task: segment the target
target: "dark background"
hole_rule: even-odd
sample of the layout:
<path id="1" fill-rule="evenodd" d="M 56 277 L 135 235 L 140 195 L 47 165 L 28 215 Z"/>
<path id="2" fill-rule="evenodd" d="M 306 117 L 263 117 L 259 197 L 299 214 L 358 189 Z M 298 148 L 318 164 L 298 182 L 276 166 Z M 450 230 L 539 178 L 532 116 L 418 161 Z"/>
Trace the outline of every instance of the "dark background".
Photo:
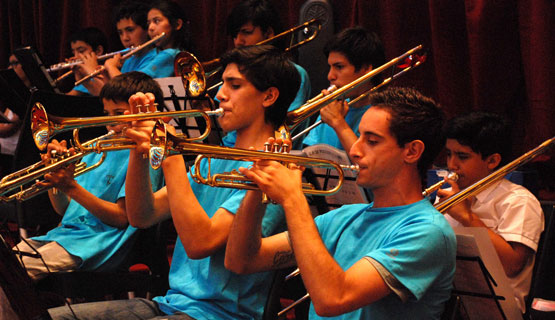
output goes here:
<path id="1" fill-rule="evenodd" d="M 422 43 L 430 52 L 427 62 L 421 67 L 394 83 L 413 86 L 439 101 L 445 109 L 449 117 L 473 110 L 485 110 L 506 114 L 513 122 L 514 148 L 515 154 L 521 154 L 553 135 L 555 96 L 553 55 L 555 22 L 555 0 L 476 0 L 472 1 L 350 0 L 330 0 L 333 10 L 333 26 L 336 31 L 355 25 L 361 25 L 378 33 L 385 45 L 387 61 Z M 99 0 L 1 0 L 0 5 L 0 67 L 6 67 L 10 51 L 14 46 L 22 44 L 35 46 L 47 65 L 59 62 L 71 54 L 66 41 L 70 33 L 80 27 L 97 26 L 109 36 L 110 52 L 122 48 L 111 18 L 112 10 L 119 1 Z M 191 50 L 202 62 L 217 57 L 232 45 L 225 32 L 225 18 L 238 0 L 178 0 L 189 17 L 193 45 Z M 299 11 L 305 0 L 273 0 L 286 28 L 299 24 Z"/>

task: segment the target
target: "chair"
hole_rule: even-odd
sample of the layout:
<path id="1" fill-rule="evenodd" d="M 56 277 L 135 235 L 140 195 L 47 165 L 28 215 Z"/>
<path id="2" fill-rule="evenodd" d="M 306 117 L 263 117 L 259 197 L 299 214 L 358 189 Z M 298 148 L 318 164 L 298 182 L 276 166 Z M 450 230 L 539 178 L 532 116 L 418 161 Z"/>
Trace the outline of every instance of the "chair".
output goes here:
<path id="1" fill-rule="evenodd" d="M 123 263 L 114 272 L 98 272 L 88 271 L 60 272 L 52 273 L 38 282 L 37 286 L 40 291 L 52 293 L 62 297 L 72 299 L 79 298 L 88 301 L 104 300 L 106 296 L 124 294 L 131 292 L 142 294 L 147 298 L 165 293 L 169 287 L 168 281 L 169 265 L 166 253 L 166 227 L 172 221 L 166 221 L 147 229 L 139 230 L 139 234 L 130 253 Z"/>
<path id="2" fill-rule="evenodd" d="M 533 272 L 532 281 L 528 298 L 526 302 L 527 306 L 526 310 L 529 312 L 531 303 L 534 298 L 540 298 L 548 300 L 555 300 L 555 277 L 553 277 L 553 266 L 555 266 L 555 218 L 553 217 L 555 213 L 555 202 L 542 202 L 542 207 L 545 219 L 545 227 L 540 239 Z"/>
<path id="3" fill-rule="evenodd" d="M 307 293 L 300 275 L 285 282 L 285 277 L 292 272 L 296 268 L 286 268 L 274 271 L 274 275 L 264 310 L 262 320 L 289 319 L 288 315 L 284 315 L 278 318 L 277 314 L 288 305 L 283 306 L 282 301 L 287 301 L 292 302 L 297 300 Z M 294 309 L 294 319 L 299 320 L 308 319 L 309 304 L 309 299 L 297 305 Z"/>

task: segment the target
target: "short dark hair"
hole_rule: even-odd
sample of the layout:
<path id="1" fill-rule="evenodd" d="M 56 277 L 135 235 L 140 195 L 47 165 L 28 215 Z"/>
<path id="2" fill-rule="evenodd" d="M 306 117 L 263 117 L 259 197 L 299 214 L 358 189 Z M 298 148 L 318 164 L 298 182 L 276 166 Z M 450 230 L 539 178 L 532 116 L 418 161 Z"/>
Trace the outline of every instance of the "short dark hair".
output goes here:
<path id="1" fill-rule="evenodd" d="M 233 8 L 227 19 L 227 29 L 226 27 L 227 34 L 235 38 L 243 25 L 251 21 L 253 25 L 261 28 L 262 32 L 266 32 L 271 27 L 275 35 L 282 31 L 281 23 L 278 15 L 271 2 L 267 0 L 244 0 Z"/>
<path id="2" fill-rule="evenodd" d="M 497 153 L 501 154 L 501 160 L 500 165 L 507 163 L 511 155 L 512 145 L 510 124 L 506 117 L 493 113 L 476 111 L 455 117 L 449 120 L 445 129 L 445 135 L 447 139 L 454 139 L 462 145 L 468 146 L 475 152 L 481 155 L 483 159 L 492 154 Z"/>
<path id="3" fill-rule="evenodd" d="M 157 0 L 151 3 L 150 2 L 149 11 L 152 9 L 157 9 L 169 20 L 172 27 L 173 28 L 172 35 L 174 47 L 178 49 L 190 49 L 190 38 L 189 21 L 183 9 L 176 2 L 169 0 Z M 182 21 L 182 26 L 180 30 L 176 30 L 178 21 L 180 18 Z"/>
<path id="4" fill-rule="evenodd" d="M 156 103 L 158 103 L 158 107 L 160 110 L 164 103 L 162 91 L 158 83 L 151 77 L 143 72 L 135 71 L 125 73 L 121 74 L 111 79 L 103 86 L 99 95 L 100 99 L 111 100 L 115 102 L 127 102 L 132 95 L 138 92 L 150 92 L 154 94 Z"/>
<path id="5" fill-rule="evenodd" d="M 108 50 L 107 45 L 107 39 L 104 33 L 99 29 L 95 27 L 88 27 L 86 28 L 80 29 L 70 35 L 69 40 L 70 44 L 77 41 L 82 41 L 90 45 L 94 52 L 98 46 L 102 46 L 105 53 Z"/>
<path id="6" fill-rule="evenodd" d="M 417 165 L 420 176 L 423 180 L 426 176 L 426 172 L 444 146 L 445 140 L 442 132 L 445 119 L 444 113 L 436 102 L 430 98 L 426 97 L 416 90 L 411 88 L 391 87 L 383 91 L 370 95 L 371 108 L 379 108 L 388 111 L 391 115 L 389 128 L 390 132 L 396 139 L 398 145 L 402 147 L 407 143 L 416 140 L 421 140 L 425 146 L 424 152 L 420 158 Z"/>
<path id="7" fill-rule="evenodd" d="M 344 55 L 355 68 L 355 71 L 359 71 L 362 66 L 370 66 L 374 69 L 385 63 L 385 55 L 383 45 L 379 37 L 373 32 L 369 31 L 362 27 L 358 26 L 343 30 L 332 37 L 326 44 L 323 49 L 326 56 L 329 56 L 330 52 L 338 52 Z"/>
<path id="8" fill-rule="evenodd" d="M 115 9 L 114 15 L 113 17 L 114 25 L 118 23 L 121 19 L 130 19 L 136 24 L 145 30 L 148 30 L 147 19 L 147 15 L 149 8 L 145 3 L 134 0 L 126 0 L 119 4 Z"/>
<path id="9" fill-rule="evenodd" d="M 300 86 L 300 76 L 295 66 L 290 62 L 282 51 L 271 45 L 258 45 L 235 48 L 225 53 L 221 58 L 222 67 L 225 69 L 228 64 L 237 64 L 239 70 L 246 79 L 253 84 L 256 89 L 260 91 L 264 91 L 271 87 L 276 87 L 279 91 L 279 95 L 276 101 L 271 107 L 265 108 L 265 121 L 272 124 L 276 130 L 283 123 L 289 106 L 293 101 Z"/>

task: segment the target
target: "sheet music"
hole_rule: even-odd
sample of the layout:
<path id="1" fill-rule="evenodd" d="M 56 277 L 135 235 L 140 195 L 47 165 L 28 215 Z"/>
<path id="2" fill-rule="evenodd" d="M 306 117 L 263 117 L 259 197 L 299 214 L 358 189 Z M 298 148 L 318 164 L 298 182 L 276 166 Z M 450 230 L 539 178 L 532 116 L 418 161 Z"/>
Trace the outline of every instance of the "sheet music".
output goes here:
<path id="1" fill-rule="evenodd" d="M 343 204 L 362 203 L 367 203 L 368 201 L 363 189 L 356 184 L 356 173 L 349 170 L 344 171 L 345 177 L 342 188 L 335 194 L 326 197 L 327 204 L 335 204 L 339 205 Z M 333 161 L 339 164 L 350 165 L 351 163 L 349 158 L 345 151 L 336 148 L 326 144 L 318 144 L 306 147 L 301 152 L 307 157 L 324 159 Z M 331 171 L 331 175 L 328 181 L 328 187 L 325 189 L 330 189 L 336 186 L 338 182 L 337 174 Z M 326 169 L 316 168 L 314 170 L 315 174 L 322 175 L 326 174 Z M 324 182 L 323 177 L 317 179 L 322 186 Z"/>
<path id="2" fill-rule="evenodd" d="M 175 107 L 173 102 L 170 98 L 171 98 L 171 88 L 173 88 L 175 94 L 179 99 L 179 103 L 181 110 L 191 109 L 189 105 L 185 106 L 185 100 L 183 99 L 186 95 L 185 89 L 183 85 L 182 81 L 180 77 L 168 77 L 164 78 L 157 78 L 155 79 L 159 84 L 162 90 L 167 110 L 171 111 L 175 111 Z M 191 117 L 186 119 L 186 125 L 191 127 L 196 126 L 196 119 Z M 174 119 L 169 122 L 169 124 L 175 127 L 177 132 L 181 132 L 177 121 Z M 200 132 L 197 130 L 189 130 L 192 137 L 200 136 Z"/>
<path id="3" fill-rule="evenodd" d="M 485 267 L 498 286 L 492 285 L 496 295 L 507 298 L 503 300 L 498 300 L 507 319 L 522 319 L 522 315 L 516 304 L 512 288 L 506 276 L 496 251 L 489 237 L 487 229 L 474 227 L 460 227 L 454 228 L 457 239 L 457 256 L 470 257 L 480 257 Z M 457 260 L 457 268 L 455 282 L 456 289 L 478 293 L 490 293 L 482 275 L 482 271 L 476 262 Z M 472 305 L 466 309 L 471 319 L 486 319 L 490 320 L 497 319 L 496 314 L 493 310 L 497 307 L 492 299 L 461 296 L 464 305 Z"/>

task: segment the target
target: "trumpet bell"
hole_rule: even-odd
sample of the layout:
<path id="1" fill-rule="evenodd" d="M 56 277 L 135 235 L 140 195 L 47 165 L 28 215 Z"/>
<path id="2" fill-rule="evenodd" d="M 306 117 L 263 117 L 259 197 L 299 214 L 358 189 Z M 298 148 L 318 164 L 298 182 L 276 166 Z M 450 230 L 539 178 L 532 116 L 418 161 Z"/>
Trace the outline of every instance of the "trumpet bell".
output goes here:
<path id="1" fill-rule="evenodd" d="M 48 115 L 43 105 L 37 102 L 34 106 L 31 111 L 31 127 L 33 139 L 36 145 L 39 150 L 44 150 L 48 144 L 49 138 L 51 135 L 51 130 L 48 124 L 49 124 Z"/>
<path id="2" fill-rule="evenodd" d="M 174 61 L 174 69 L 175 75 L 181 77 L 182 82 L 188 97 L 198 97 L 203 95 L 206 91 L 206 79 L 204 69 L 202 65 L 194 55 L 185 51 L 181 51 L 176 57 Z"/>

